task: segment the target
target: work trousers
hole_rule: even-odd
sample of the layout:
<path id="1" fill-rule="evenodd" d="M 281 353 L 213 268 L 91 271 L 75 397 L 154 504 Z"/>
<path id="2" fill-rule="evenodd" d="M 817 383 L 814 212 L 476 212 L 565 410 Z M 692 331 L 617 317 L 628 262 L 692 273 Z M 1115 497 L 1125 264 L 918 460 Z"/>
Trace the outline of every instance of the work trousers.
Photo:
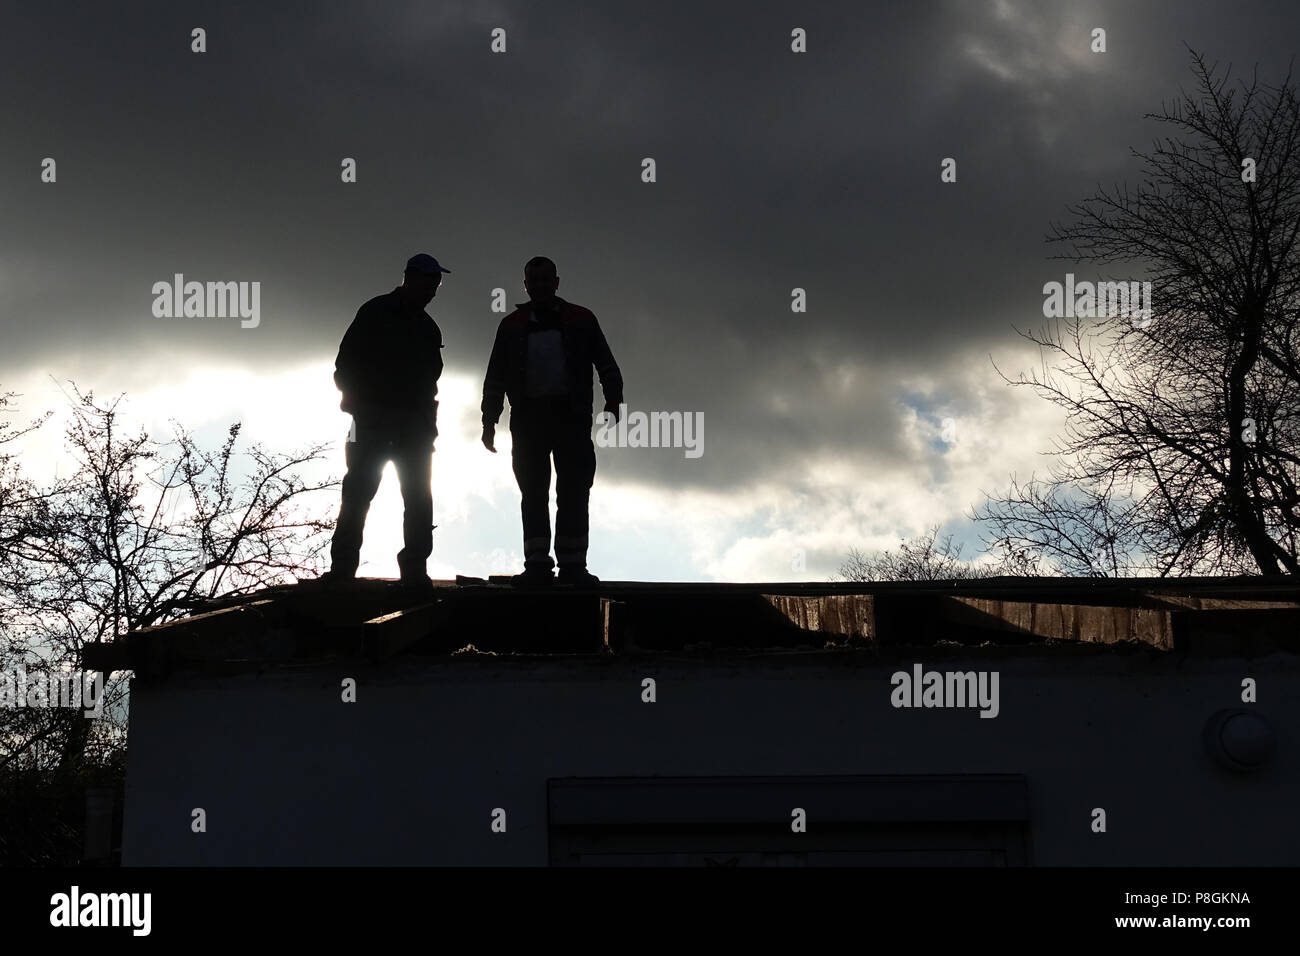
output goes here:
<path id="1" fill-rule="evenodd" d="M 562 569 L 585 569 L 588 549 L 589 499 L 596 467 L 590 415 L 575 415 L 571 400 L 567 396 L 551 399 L 534 399 L 511 406 L 512 466 L 520 490 L 525 569 L 549 571 L 557 564 Z M 554 460 L 556 479 L 555 563 L 550 557 L 551 535 L 549 507 L 552 456 Z"/>
<path id="2" fill-rule="evenodd" d="M 347 471 L 342 484 L 342 502 L 331 546 L 332 571 L 353 575 L 358 565 L 366 515 L 380 484 L 384 466 L 390 460 L 394 463 L 403 500 L 403 548 L 397 556 L 402 577 L 425 575 L 425 563 L 432 551 L 432 527 L 431 461 L 433 438 L 417 412 L 408 417 L 400 414 L 355 419 L 346 448 Z"/>

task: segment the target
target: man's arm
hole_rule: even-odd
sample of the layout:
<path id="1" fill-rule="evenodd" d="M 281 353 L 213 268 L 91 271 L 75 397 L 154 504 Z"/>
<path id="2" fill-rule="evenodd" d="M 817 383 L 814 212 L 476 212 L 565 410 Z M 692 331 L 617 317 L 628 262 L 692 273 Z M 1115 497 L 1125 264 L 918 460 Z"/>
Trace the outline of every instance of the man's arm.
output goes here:
<path id="1" fill-rule="evenodd" d="M 431 354 L 427 355 L 426 359 L 431 370 L 429 424 L 431 435 L 435 440 L 438 434 L 437 422 L 438 408 L 437 394 L 438 390 L 438 381 L 444 369 L 444 364 L 442 356 L 443 341 L 440 329 L 435 322 L 433 326 L 434 334 L 431 341 Z"/>
<path id="2" fill-rule="evenodd" d="M 438 383 L 444 368 L 444 361 L 442 355 L 444 344 L 440 328 L 431 320 L 433 334 L 431 338 L 429 353 L 425 358 L 431 373 L 431 400 L 436 400 Z"/>
<path id="3" fill-rule="evenodd" d="M 336 387 L 343 393 L 339 409 L 350 413 L 355 412 L 362 371 L 364 367 L 364 357 L 361 353 L 364 337 L 361 330 L 363 309 L 359 309 L 356 316 L 345 333 L 336 358 L 334 380 Z"/>
<path id="4" fill-rule="evenodd" d="M 593 339 L 592 358 L 598 374 L 605 400 L 605 410 L 616 414 L 618 407 L 623 401 L 623 381 L 620 370 L 599 324 L 593 315 Z"/>
<path id="5" fill-rule="evenodd" d="M 482 421 L 485 428 L 496 426 L 504 407 L 506 385 L 505 378 L 505 368 L 507 347 L 503 321 L 496 334 L 485 377 L 481 407 Z"/>
<path id="6" fill-rule="evenodd" d="M 498 328 L 486 372 L 481 406 L 482 420 L 482 431 L 481 442 L 488 451 L 495 453 L 494 436 L 496 424 L 503 410 L 506 390 L 505 371 L 507 344 L 504 332 L 505 322 L 503 319 Z"/>

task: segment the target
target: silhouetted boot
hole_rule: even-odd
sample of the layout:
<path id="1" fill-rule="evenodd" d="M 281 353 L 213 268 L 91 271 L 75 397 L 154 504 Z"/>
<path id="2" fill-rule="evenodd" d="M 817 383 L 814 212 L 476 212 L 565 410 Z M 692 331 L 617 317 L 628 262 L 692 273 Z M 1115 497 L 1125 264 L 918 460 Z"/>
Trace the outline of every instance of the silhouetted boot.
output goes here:
<path id="1" fill-rule="evenodd" d="M 595 587 L 600 583 L 599 578 L 584 568 L 567 566 L 559 568 L 556 584 L 563 586 L 586 587 Z"/>
<path id="2" fill-rule="evenodd" d="M 554 573 L 548 568 L 534 566 L 528 568 L 522 573 L 513 576 L 511 580 L 513 587 L 548 587 L 555 583 Z"/>

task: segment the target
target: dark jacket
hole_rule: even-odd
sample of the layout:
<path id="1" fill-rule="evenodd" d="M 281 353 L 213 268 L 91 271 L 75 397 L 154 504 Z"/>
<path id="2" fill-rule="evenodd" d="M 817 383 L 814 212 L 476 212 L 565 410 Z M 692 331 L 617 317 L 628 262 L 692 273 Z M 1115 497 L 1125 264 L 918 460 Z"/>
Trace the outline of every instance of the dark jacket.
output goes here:
<path id="1" fill-rule="evenodd" d="M 362 305 L 344 336 L 336 359 L 334 381 L 342 393 L 340 409 L 355 416 L 373 413 L 379 415 L 428 416 L 431 423 L 436 413 L 437 382 L 443 370 L 441 330 L 424 309 L 402 309 L 399 292 L 395 291 L 375 297 Z"/>
<path id="2" fill-rule="evenodd" d="M 593 366 L 598 375 L 606 401 L 618 404 L 623 401 L 623 383 L 620 371 L 594 314 L 585 308 L 555 296 L 558 306 L 570 404 L 575 418 L 583 417 L 590 423 L 593 412 Z M 483 425 L 495 425 L 500 417 L 507 396 L 513 410 L 526 403 L 525 376 L 528 346 L 527 341 L 532 303 L 523 303 L 502 319 L 497 331 L 485 378 L 481 408 Z"/>

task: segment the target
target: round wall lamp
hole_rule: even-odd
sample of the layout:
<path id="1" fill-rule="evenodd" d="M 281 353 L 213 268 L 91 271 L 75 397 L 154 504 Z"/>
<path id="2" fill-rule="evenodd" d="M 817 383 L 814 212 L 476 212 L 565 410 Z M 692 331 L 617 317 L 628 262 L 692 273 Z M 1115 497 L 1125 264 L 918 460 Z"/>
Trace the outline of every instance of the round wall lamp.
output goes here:
<path id="1" fill-rule="evenodd" d="M 1270 763 L 1276 748 L 1276 738 L 1272 727 L 1254 712 L 1239 708 L 1220 710 L 1210 717 L 1203 730 L 1203 740 L 1206 750 L 1217 763 L 1230 770 L 1246 772 L 1258 769 Z"/>

